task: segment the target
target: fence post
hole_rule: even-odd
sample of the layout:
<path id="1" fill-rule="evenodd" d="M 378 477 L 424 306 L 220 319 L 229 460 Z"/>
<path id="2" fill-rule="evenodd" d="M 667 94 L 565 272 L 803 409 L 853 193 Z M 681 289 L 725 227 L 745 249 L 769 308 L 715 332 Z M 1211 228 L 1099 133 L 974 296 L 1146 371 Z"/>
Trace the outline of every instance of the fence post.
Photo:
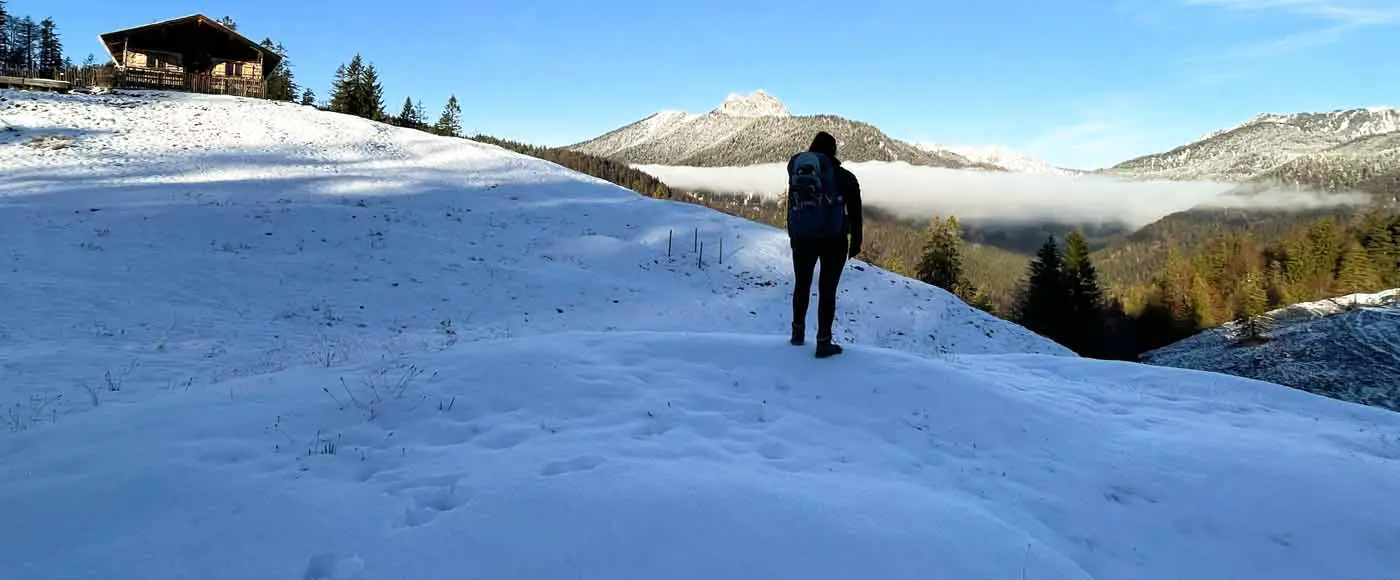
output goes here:
<path id="1" fill-rule="evenodd" d="M 722 233 L 719 239 L 719 248 L 718 263 L 722 265 L 723 264 L 724 248 L 724 237 Z"/>
<path id="2" fill-rule="evenodd" d="M 672 246 L 673 230 L 668 230 L 668 251 L 667 255 L 669 259 L 672 255 Z"/>
<path id="3" fill-rule="evenodd" d="M 697 263 L 697 268 L 703 269 L 703 242 L 698 244 Z"/>

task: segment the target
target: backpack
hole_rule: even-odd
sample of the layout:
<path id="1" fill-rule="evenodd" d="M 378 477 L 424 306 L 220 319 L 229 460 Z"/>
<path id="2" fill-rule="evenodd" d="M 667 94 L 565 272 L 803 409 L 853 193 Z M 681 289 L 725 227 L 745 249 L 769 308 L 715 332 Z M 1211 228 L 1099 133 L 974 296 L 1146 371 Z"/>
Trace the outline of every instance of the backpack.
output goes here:
<path id="1" fill-rule="evenodd" d="M 824 154 L 807 151 L 793 155 L 788 164 L 788 205 L 787 228 L 790 238 L 798 241 L 827 239 L 845 235 L 845 203 L 836 183 L 834 163 Z"/>

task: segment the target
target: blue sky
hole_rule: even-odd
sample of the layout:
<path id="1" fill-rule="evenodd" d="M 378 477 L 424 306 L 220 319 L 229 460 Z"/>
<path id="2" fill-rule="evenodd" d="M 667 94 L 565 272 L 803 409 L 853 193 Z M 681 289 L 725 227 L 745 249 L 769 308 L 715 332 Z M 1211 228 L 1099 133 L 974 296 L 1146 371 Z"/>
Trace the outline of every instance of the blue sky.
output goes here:
<path id="1" fill-rule="evenodd" d="M 199 11 L 214 17 L 231 14 L 250 38 L 272 37 L 287 46 L 298 81 L 325 95 L 333 69 L 359 51 L 380 69 L 390 112 L 398 111 L 406 94 L 423 101 L 434 117 L 451 92 L 462 102 L 465 129 L 547 145 L 563 145 L 595 136 L 661 109 L 710 110 L 729 93 L 764 89 L 784 101 L 795 114 L 835 113 L 874 124 L 898 139 L 950 143 L 1007 145 L 1064 166 L 1094 168 L 1179 145 L 1264 112 L 1313 111 L 1400 103 L 1400 0 L 1034 0 L 703 1 L 435 0 L 363 1 L 212 0 L 199 3 L 153 0 L 116 7 L 77 0 L 8 0 L 10 13 L 54 17 L 74 60 L 101 51 L 97 33 Z"/>

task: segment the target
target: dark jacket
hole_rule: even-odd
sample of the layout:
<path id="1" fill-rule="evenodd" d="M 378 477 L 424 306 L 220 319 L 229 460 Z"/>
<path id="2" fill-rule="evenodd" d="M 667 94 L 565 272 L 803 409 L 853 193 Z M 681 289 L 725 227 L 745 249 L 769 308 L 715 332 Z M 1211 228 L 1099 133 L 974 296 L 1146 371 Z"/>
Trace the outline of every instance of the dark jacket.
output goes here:
<path id="1" fill-rule="evenodd" d="M 857 254 L 862 245 L 862 202 L 859 182 L 855 175 L 841 165 L 840 160 L 833 157 L 838 190 L 845 200 L 847 219 L 846 218 L 847 232 L 850 236 L 850 246 Z"/>

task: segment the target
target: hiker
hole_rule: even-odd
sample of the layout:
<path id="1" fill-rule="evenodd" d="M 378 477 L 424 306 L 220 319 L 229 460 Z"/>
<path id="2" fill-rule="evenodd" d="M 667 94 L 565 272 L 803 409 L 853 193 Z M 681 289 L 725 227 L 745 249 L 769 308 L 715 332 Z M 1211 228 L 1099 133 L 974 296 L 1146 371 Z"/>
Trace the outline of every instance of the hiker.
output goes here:
<path id="1" fill-rule="evenodd" d="M 845 259 L 855 257 L 861 252 L 862 214 L 859 182 L 855 176 L 842 166 L 836 155 L 836 139 L 823 130 L 817 133 L 807 151 L 796 154 L 787 163 L 789 177 L 787 226 L 792 252 L 795 280 L 793 292 L 792 345 L 803 345 L 805 341 L 805 324 L 815 268 L 819 262 L 821 267 L 818 282 L 818 321 L 816 358 L 824 358 L 842 353 L 842 347 L 833 342 L 832 327 L 835 315 L 837 290 Z"/>

